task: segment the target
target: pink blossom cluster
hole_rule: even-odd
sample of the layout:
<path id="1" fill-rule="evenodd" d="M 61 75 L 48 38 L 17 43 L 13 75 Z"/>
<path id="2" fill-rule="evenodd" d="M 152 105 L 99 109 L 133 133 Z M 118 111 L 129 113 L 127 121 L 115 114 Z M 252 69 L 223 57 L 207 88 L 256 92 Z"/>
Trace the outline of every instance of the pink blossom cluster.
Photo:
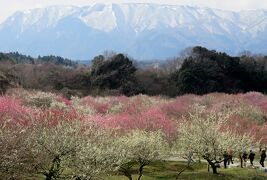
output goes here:
<path id="1" fill-rule="evenodd" d="M 90 97 L 78 98 L 78 103 L 73 100 L 69 100 L 60 95 L 49 94 L 45 97 L 51 97 L 53 101 L 63 104 L 67 107 L 63 109 L 59 106 L 43 107 L 37 107 L 26 103 L 25 98 L 30 98 L 35 95 L 35 92 L 24 92 L 23 96 L 18 94 L 0 97 L 0 122 L 8 121 L 17 124 L 45 123 L 52 126 L 56 125 L 61 121 L 92 121 L 105 128 L 117 130 L 121 132 L 126 132 L 135 129 L 139 129 L 147 131 L 154 131 L 161 130 L 169 137 L 176 135 L 178 122 L 186 117 L 192 110 L 193 104 L 199 104 L 206 107 L 206 111 L 212 111 L 219 112 L 227 110 L 233 110 L 237 109 L 242 112 L 233 115 L 224 127 L 240 134 L 246 133 L 250 133 L 263 142 L 267 144 L 267 96 L 256 92 L 252 92 L 244 94 L 231 95 L 220 93 L 215 93 L 202 96 L 190 95 L 185 95 L 172 99 L 161 97 L 152 97 L 141 95 L 130 97 L 121 96 L 117 97 Z M 256 109 L 250 112 L 248 111 L 252 107 Z M 254 119 L 261 119 L 261 124 Z"/>

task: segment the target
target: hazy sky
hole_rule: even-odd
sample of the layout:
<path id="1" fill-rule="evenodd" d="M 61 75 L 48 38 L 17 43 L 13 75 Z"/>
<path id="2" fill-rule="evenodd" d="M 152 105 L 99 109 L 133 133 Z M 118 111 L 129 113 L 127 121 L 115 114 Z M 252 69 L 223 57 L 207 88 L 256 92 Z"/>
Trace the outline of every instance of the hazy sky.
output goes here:
<path id="1" fill-rule="evenodd" d="M 138 3 L 149 3 L 172 4 L 179 4 L 186 5 L 201 6 L 212 7 L 221 9 L 234 10 L 236 11 L 250 9 L 267 9 L 267 0 L 0 0 L 0 23 L 10 15 L 16 11 L 21 10 L 36 8 L 52 5 L 70 5 L 83 6 L 92 4 L 97 3 L 109 3 L 113 2 L 118 3 L 127 3 L 131 2 Z"/>

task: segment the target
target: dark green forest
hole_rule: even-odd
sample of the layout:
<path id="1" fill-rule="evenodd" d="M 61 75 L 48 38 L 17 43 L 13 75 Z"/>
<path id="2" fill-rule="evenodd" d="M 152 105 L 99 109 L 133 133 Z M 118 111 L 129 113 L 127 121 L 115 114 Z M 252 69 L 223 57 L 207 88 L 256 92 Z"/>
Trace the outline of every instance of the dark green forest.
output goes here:
<path id="1" fill-rule="evenodd" d="M 201 95 L 213 92 L 240 93 L 251 91 L 267 93 L 267 56 L 259 55 L 253 55 L 249 53 L 244 53 L 237 57 L 233 57 L 225 53 L 207 49 L 203 47 L 198 46 L 186 50 L 179 56 L 160 62 L 143 63 L 133 59 L 123 54 L 112 53 L 103 55 L 99 55 L 94 58 L 89 65 L 83 65 L 65 58 L 54 56 L 40 56 L 35 58 L 17 53 L 0 53 L 0 92 L 5 93 L 8 88 L 21 87 L 27 89 L 33 89 L 59 93 L 63 94 L 67 97 L 75 96 L 100 95 L 104 96 L 109 95 L 123 95 L 130 96 L 138 94 L 145 94 L 154 96 L 159 95 L 173 97 L 185 94 L 196 94 Z"/>

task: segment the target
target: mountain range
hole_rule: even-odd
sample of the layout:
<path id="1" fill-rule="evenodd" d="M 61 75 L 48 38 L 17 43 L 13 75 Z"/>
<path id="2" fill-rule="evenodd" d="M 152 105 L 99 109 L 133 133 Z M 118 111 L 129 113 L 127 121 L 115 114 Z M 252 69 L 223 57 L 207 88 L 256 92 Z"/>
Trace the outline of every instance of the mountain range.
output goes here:
<path id="1" fill-rule="evenodd" d="M 267 10 L 251 10 L 236 12 L 209 8 L 173 5 L 145 4 L 96 4 L 94 5 L 85 7 L 65 6 L 52 6 L 43 8 L 17 12 L 12 15 L 3 22 L 0 26 L 0 50 L 5 52 L 16 51 L 34 56 L 51 54 L 73 59 L 82 60 L 90 59 L 106 50 L 110 50 L 125 53 L 136 59 L 142 60 L 155 59 L 163 59 L 177 55 L 182 50 L 188 47 L 198 45 L 235 55 L 242 51 L 247 50 L 257 53 L 267 54 Z"/>

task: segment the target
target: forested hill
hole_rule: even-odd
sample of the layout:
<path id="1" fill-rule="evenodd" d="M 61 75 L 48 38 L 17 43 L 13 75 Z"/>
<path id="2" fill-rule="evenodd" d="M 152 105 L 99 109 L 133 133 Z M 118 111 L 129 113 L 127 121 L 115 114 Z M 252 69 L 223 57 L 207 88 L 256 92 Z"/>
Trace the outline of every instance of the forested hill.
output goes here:
<path id="1" fill-rule="evenodd" d="M 81 66 L 69 60 L 60 57 L 50 56 L 34 58 L 16 53 L 0 54 L 0 72 L 3 72 L 2 80 L 6 85 L 1 89 L 4 93 L 12 84 L 16 84 L 26 89 L 34 89 L 61 93 L 68 97 L 74 96 L 101 95 L 105 96 L 110 95 L 125 95 L 130 96 L 138 94 L 145 94 L 154 96 L 161 95 L 172 97 L 185 94 L 197 94 L 201 95 L 213 92 L 236 93 L 241 93 L 255 91 L 267 93 L 267 56 L 249 54 L 248 51 L 238 57 L 233 57 L 222 52 L 218 52 L 198 46 L 187 50 L 184 55 L 155 64 L 140 64 L 140 61 L 136 62 L 130 58 L 123 54 L 117 54 L 99 55 L 94 58 L 88 66 Z M 9 61 L 14 63 L 5 63 L 5 61 Z"/>
<path id="2" fill-rule="evenodd" d="M 50 64 L 61 65 L 66 66 L 75 67 L 78 63 L 69 59 L 64 58 L 57 56 L 49 55 L 51 56 L 38 56 L 37 58 L 33 58 L 33 57 L 21 54 L 17 52 L 12 52 L 10 53 L 0 53 L 0 61 L 6 61 L 17 64 Z"/>

